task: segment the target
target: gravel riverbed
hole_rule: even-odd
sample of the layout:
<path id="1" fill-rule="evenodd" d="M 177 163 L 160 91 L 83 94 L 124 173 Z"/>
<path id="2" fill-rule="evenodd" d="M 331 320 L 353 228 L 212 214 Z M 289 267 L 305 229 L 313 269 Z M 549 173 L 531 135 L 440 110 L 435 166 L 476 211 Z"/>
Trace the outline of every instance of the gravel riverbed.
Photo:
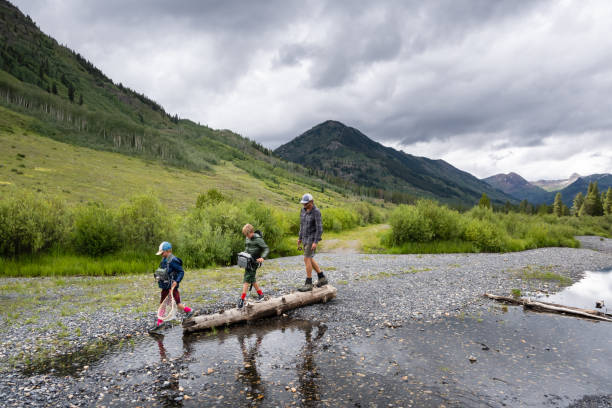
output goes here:
<path id="1" fill-rule="evenodd" d="M 515 288 L 524 293 L 555 293 L 561 286 L 558 280 L 542 280 L 537 277 L 563 276 L 574 282 L 581 278 L 584 271 L 612 268 L 612 240 L 595 237 L 579 237 L 583 249 L 545 248 L 516 253 L 494 254 L 387 255 L 320 253 L 316 259 L 338 291 L 337 299 L 328 304 L 302 308 L 291 313 L 292 318 L 323 322 L 331 327 L 330 333 L 337 339 L 369 337 L 378 331 L 416 322 L 429 322 L 475 312 L 492 303 L 481 296 L 486 292 L 507 295 Z M 43 317 L 33 321 L 27 321 L 27 316 L 11 322 L 5 317 L 1 331 L 0 399 L 7 406 L 95 406 L 99 395 L 107 392 L 109 384 L 94 377 L 82 382 L 88 376 L 86 367 L 76 378 L 59 375 L 52 367 L 47 373 L 23 373 L 24 362 L 38 358 L 43 362 L 51 356 L 81 349 L 92 344 L 105 345 L 128 341 L 143 335 L 153 320 L 153 311 L 145 314 L 127 308 L 117 311 L 102 309 L 62 316 L 57 310 L 50 310 Z M 260 278 L 269 282 L 263 291 L 272 296 L 292 290 L 304 279 L 303 262 L 301 256 L 268 260 L 258 274 Z M 236 289 L 212 291 L 203 286 L 200 293 L 182 293 L 183 299 L 203 314 L 234 306 L 239 293 L 240 282 L 236 282 Z M 47 293 L 48 299 L 71 295 L 70 277 L 60 293 Z M 189 300 L 212 294 L 217 298 L 214 303 L 199 304 Z M 609 406 L 610 397 L 600 396 L 585 401 L 597 400 L 600 406 Z M 63 338 L 61 349 L 45 348 L 59 337 Z M 5 300 L 23 295 L 6 290 L 0 296 Z M 128 406 L 139 406 L 138 401 L 127 398 L 123 402 Z M 0 279 L 0 284 L 7 288 L 15 279 Z M 153 296 L 158 296 L 156 289 L 142 288 Z M 187 271 L 185 279 L 191 278 Z"/>

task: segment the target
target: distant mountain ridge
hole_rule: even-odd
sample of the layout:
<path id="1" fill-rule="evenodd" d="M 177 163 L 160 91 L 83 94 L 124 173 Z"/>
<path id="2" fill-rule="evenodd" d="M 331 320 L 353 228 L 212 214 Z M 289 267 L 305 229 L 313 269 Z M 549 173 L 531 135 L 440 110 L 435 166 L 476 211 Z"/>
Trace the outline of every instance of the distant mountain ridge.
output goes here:
<path id="1" fill-rule="evenodd" d="M 408 154 L 383 145 L 369 138 L 358 130 L 333 120 L 329 120 L 314 127 L 275 150 L 276 154 L 285 159 L 338 178 L 376 189 L 400 191 L 415 195 L 434 198 L 444 202 L 471 206 L 477 203 L 482 193 L 486 193 L 494 202 L 503 203 L 507 200 L 514 202 L 513 198 L 466 172 L 459 170 L 443 160 L 433 160 Z"/>
<path id="2" fill-rule="evenodd" d="M 546 180 L 530 181 L 531 184 L 542 188 L 547 191 L 557 191 L 562 189 L 568 186 L 573 183 L 581 177 L 578 173 L 573 173 L 568 179 L 554 180 Z"/>
<path id="3" fill-rule="evenodd" d="M 532 203 L 540 203 L 549 201 L 552 193 L 532 184 L 516 173 L 512 172 L 507 174 L 499 174 L 483 179 L 485 182 L 509 195 L 514 197 L 519 200 L 526 200 Z"/>
<path id="4" fill-rule="evenodd" d="M 563 187 L 552 191 L 548 191 L 528 181 L 516 173 L 511 172 L 507 174 L 499 174 L 483 179 L 493 187 L 498 189 L 512 196 L 518 200 L 526 200 L 533 204 L 552 204 L 555 196 L 559 191 L 562 197 L 562 201 L 569 207 L 571 207 L 575 196 L 580 192 L 586 195 L 589 183 L 597 181 L 600 193 L 612 186 L 612 174 L 607 173 L 584 176 L 580 176 L 573 174 L 568 180 L 539 180 L 545 184 L 551 186 L 556 184 Z M 568 184 L 566 184 L 576 176 L 578 176 L 574 181 Z"/>

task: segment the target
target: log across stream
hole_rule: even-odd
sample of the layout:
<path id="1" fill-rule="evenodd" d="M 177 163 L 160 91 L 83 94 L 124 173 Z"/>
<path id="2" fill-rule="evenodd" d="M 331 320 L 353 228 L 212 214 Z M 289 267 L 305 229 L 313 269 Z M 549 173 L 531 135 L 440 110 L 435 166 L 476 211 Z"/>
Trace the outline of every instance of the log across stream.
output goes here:
<path id="1" fill-rule="evenodd" d="M 199 315 L 183 322 L 183 328 L 184 332 L 191 332 L 229 325 L 236 323 L 250 321 L 272 316 L 277 316 L 287 311 L 300 307 L 316 303 L 325 303 L 335 297 L 337 292 L 336 288 L 330 285 L 319 288 L 314 287 L 312 291 L 304 292 L 295 292 L 258 303 L 249 303 L 241 309 L 234 308 L 209 315 Z"/>
<path id="2" fill-rule="evenodd" d="M 612 322 L 612 315 L 597 311 L 550 303 L 531 300 L 524 298 L 518 298 L 496 295 L 485 293 L 484 296 L 488 298 L 507 303 L 519 305 L 522 305 L 527 308 L 537 311 L 556 313 L 571 315 L 573 316 L 598 320 L 603 321 Z"/>

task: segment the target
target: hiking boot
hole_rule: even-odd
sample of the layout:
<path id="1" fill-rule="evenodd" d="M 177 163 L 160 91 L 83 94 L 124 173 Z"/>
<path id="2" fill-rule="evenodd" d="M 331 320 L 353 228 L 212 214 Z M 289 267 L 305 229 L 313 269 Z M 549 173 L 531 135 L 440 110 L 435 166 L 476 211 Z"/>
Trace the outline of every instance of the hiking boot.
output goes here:
<path id="1" fill-rule="evenodd" d="M 263 292 L 262 294 L 258 294 L 257 299 L 256 297 L 256 302 L 260 302 L 264 300 L 264 297 Z"/>
<path id="2" fill-rule="evenodd" d="M 303 292 L 312 291 L 313 287 L 313 284 L 311 283 L 306 283 L 302 286 L 298 287 L 297 291 Z"/>
<path id="3" fill-rule="evenodd" d="M 328 281 L 326 277 L 324 277 L 320 279 L 319 278 L 316 284 L 316 287 L 321 287 L 328 284 Z"/>
<path id="4" fill-rule="evenodd" d="M 240 298 L 237 304 L 237 308 L 239 309 L 243 308 L 243 307 L 245 303 L 244 299 Z"/>

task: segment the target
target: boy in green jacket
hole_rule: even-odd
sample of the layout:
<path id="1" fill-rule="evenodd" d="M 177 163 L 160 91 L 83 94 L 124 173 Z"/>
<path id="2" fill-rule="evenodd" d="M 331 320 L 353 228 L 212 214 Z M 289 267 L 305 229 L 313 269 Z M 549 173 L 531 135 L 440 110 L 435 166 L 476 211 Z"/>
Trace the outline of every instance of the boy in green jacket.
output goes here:
<path id="1" fill-rule="evenodd" d="M 260 301 L 264 299 L 263 293 L 256 281 L 256 271 L 259 266 L 263 264 L 265 257 L 269 254 L 269 249 L 262 237 L 259 231 L 256 232 L 251 224 L 247 224 L 243 227 L 242 232 L 245 236 L 245 251 L 251 255 L 256 262 L 248 265 L 245 270 L 242 293 L 237 305 L 241 309 L 244 305 L 248 288 L 250 284 L 256 289 L 258 296 L 256 301 Z"/>

